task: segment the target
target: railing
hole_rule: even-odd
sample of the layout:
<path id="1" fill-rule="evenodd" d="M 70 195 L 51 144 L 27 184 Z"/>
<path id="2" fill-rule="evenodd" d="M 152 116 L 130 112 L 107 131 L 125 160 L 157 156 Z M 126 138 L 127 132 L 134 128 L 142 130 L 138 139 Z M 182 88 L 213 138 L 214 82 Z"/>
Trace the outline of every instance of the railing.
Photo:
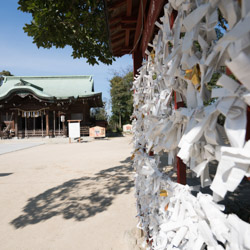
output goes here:
<path id="1" fill-rule="evenodd" d="M 18 138 L 31 137 L 46 137 L 47 135 L 46 136 L 46 131 L 44 130 L 19 130 L 18 133 Z M 63 130 L 58 130 L 52 131 L 54 130 L 49 130 L 49 137 L 59 136 L 63 136 L 64 135 Z"/>
<path id="2" fill-rule="evenodd" d="M 80 129 L 80 135 L 83 136 L 88 136 L 89 134 L 89 130 L 90 126 L 81 126 Z"/>

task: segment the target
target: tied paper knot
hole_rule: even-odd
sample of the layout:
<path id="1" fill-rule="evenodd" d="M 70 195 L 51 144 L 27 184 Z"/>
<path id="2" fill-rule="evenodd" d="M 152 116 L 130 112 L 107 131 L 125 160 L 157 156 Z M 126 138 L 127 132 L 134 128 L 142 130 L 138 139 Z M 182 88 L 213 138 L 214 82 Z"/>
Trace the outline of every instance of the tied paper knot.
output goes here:
<path id="1" fill-rule="evenodd" d="M 250 94 L 249 71 L 250 59 L 249 53 L 250 45 L 250 6 L 247 0 L 238 1 L 228 0 L 170 0 L 164 7 L 164 16 L 157 21 L 158 32 L 146 52 L 149 59 L 144 61 L 136 76 L 133 84 L 134 94 L 134 114 L 136 118 L 133 122 L 134 142 L 135 149 L 140 148 L 134 155 L 134 167 L 136 171 L 135 183 L 139 223 L 138 226 L 144 231 L 151 248 L 159 250 L 168 249 L 230 249 L 250 249 L 249 234 L 249 224 L 243 222 L 235 215 L 226 215 L 222 212 L 223 208 L 215 203 L 224 197 L 228 191 L 232 192 L 237 187 L 244 176 L 250 176 L 249 167 L 249 142 L 245 142 L 246 126 L 246 108 L 250 103 Z M 199 177 L 202 187 L 209 185 L 213 192 L 213 196 L 198 193 L 196 197 L 191 194 L 191 187 L 177 184 L 170 180 L 170 175 L 159 171 L 160 155 L 164 152 L 167 156 L 167 164 L 173 166 L 176 160 L 176 154 L 185 162 L 188 168 Z M 219 18 L 220 13 L 227 21 L 228 25 L 222 37 L 218 39 L 215 31 Z M 218 162 L 217 171 L 213 180 L 210 179 L 209 170 L 211 164 Z M 185 107 L 175 110 L 173 101 L 174 91 L 177 102 L 185 102 Z M 216 86 L 212 85 L 212 94 L 209 88 L 217 74 L 221 75 L 217 81 Z M 233 74 L 232 78 L 224 74 L 224 67 L 229 68 Z M 171 15 L 174 9 L 177 14 L 174 23 L 170 25 Z M 224 117 L 225 122 L 223 126 L 217 123 Z M 198 185 L 192 190 L 198 190 Z M 154 155 L 147 155 L 152 151 Z"/>

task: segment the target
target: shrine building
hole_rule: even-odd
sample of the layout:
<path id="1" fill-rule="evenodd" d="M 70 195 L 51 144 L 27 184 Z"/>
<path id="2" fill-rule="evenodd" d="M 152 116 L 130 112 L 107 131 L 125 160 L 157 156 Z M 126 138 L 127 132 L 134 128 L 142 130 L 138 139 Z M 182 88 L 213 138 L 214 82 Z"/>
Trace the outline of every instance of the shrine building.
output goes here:
<path id="1" fill-rule="evenodd" d="M 57 136 L 68 136 L 67 120 L 81 120 L 80 125 L 81 135 L 87 135 L 91 124 L 90 115 L 90 108 L 103 107 L 102 98 L 102 94 L 94 92 L 94 82 L 92 76 L 16 76 L 3 76 L 0 85 L 0 115 L 1 133 L 8 131 L 11 135 L 19 138 L 35 136 L 48 136 L 52 137 Z"/>

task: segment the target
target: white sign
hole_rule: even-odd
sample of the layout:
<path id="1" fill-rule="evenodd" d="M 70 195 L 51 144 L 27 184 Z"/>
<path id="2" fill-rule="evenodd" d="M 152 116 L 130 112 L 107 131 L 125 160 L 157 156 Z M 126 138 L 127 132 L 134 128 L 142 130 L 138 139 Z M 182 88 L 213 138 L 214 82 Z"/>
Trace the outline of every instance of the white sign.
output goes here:
<path id="1" fill-rule="evenodd" d="M 80 137 L 80 124 L 81 123 L 77 122 L 72 123 L 74 122 L 70 123 L 69 124 L 69 137 L 72 138 L 76 138 Z"/>

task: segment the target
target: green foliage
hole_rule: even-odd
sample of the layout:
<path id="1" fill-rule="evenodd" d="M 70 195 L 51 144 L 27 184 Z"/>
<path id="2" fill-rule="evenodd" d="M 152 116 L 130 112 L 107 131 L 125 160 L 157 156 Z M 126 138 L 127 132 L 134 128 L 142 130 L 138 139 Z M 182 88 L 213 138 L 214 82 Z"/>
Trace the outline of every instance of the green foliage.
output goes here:
<path id="1" fill-rule="evenodd" d="M 103 0 L 51 0 L 19 0 L 18 4 L 21 11 L 31 13 L 33 19 L 30 24 L 25 24 L 24 30 L 29 36 L 33 37 L 33 41 L 38 47 L 50 48 L 54 46 L 57 48 L 63 48 L 67 45 L 71 46 L 73 50 L 72 54 L 73 58 L 87 58 L 87 62 L 93 65 L 98 63 L 98 61 L 108 64 L 110 64 L 115 60 L 109 49 L 108 34 L 106 27 L 104 5 Z"/>
<path id="2" fill-rule="evenodd" d="M 10 71 L 2 70 L 0 73 L 0 75 L 5 76 L 13 76 Z"/>
<path id="3" fill-rule="evenodd" d="M 133 78 L 133 72 L 130 72 L 123 76 L 114 76 L 110 81 L 110 87 L 111 87 L 110 91 L 112 106 L 112 115 L 110 121 L 111 124 L 118 124 L 121 120 L 121 124 L 126 124 L 131 122 L 130 119 L 131 114 L 132 116 L 133 108 L 133 98 L 131 88 L 132 88 Z"/>
<path id="4" fill-rule="evenodd" d="M 95 117 L 95 120 L 102 120 L 107 121 L 108 119 L 108 115 L 106 111 L 106 104 L 104 101 L 104 105 L 103 107 L 93 108 L 91 110 L 91 115 L 94 119 Z"/>

